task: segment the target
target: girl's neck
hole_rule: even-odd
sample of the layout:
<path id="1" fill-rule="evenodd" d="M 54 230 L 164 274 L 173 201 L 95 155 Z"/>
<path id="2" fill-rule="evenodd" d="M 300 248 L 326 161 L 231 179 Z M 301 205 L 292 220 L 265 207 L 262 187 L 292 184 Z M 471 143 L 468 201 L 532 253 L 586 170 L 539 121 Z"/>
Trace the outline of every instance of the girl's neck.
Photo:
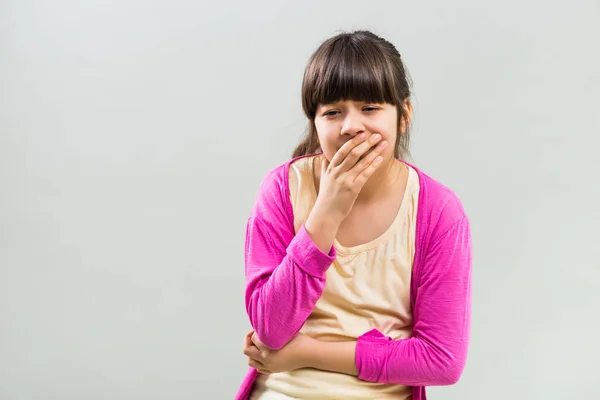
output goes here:
<path id="1" fill-rule="evenodd" d="M 382 164 L 368 180 L 363 187 L 356 200 L 356 204 L 366 204 L 374 202 L 383 197 L 391 192 L 396 192 L 400 184 L 404 185 L 406 181 L 408 170 L 407 166 L 402 162 L 392 157 L 386 164 Z"/>

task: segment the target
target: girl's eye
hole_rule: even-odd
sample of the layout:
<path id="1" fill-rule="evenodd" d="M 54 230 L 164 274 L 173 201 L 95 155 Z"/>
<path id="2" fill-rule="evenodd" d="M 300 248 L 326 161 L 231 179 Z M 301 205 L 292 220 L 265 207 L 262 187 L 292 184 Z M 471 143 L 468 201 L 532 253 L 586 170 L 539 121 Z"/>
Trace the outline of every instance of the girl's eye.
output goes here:
<path id="1" fill-rule="evenodd" d="M 364 110 L 368 112 L 373 112 L 379 109 L 376 107 L 368 106 L 370 107 L 365 107 Z"/>
<path id="2" fill-rule="evenodd" d="M 337 110 L 332 110 L 325 112 L 323 115 L 327 117 L 335 116 L 338 112 Z"/>

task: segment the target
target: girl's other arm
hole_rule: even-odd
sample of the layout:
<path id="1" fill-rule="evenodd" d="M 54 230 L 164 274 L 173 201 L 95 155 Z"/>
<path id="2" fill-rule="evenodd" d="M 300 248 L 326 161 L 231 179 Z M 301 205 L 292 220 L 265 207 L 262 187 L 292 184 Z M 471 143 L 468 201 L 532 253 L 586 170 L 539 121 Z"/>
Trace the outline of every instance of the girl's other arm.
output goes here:
<path id="1" fill-rule="evenodd" d="M 414 322 L 413 337 L 405 339 L 395 340 L 386 337 L 377 330 L 372 330 L 359 337 L 358 341 L 336 342 L 323 342 L 315 340 L 307 350 L 310 367 L 357 376 L 364 381 L 420 386 L 450 385 L 456 383 L 461 375 L 466 361 L 471 313 L 471 243 L 468 221 L 464 218 L 458 222 L 435 243 L 428 255 L 421 283 L 418 291 L 414 313 Z"/>
<path id="2" fill-rule="evenodd" d="M 271 349 L 279 349 L 287 343 L 299 332 L 321 295 L 325 284 L 325 273 L 334 260 L 336 255 L 333 243 L 339 224 L 337 220 L 329 218 L 315 206 L 305 224 L 301 226 L 296 235 L 277 188 L 277 177 L 267 177 L 261 188 L 259 199 L 247 224 L 245 250 L 245 270 L 247 282 L 245 300 L 246 308 L 252 327 L 261 341 Z"/>

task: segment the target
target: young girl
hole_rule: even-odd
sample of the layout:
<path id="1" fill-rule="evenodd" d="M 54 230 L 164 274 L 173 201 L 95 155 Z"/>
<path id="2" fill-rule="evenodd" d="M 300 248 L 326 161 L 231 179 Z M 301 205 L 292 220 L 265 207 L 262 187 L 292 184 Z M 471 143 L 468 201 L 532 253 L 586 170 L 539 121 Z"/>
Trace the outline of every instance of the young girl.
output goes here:
<path id="1" fill-rule="evenodd" d="M 259 195 L 247 225 L 245 256 L 247 285 L 246 307 L 253 329 L 246 337 L 244 351 L 251 367 L 235 399 L 243 400 L 321 400 L 425 399 L 425 386 L 454 384 L 462 374 L 467 355 L 471 313 L 471 242 L 468 218 L 454 193 L 404 160 L 408 149 L 408 129 L 411 119 L 410 87 L 400 55 L 393 45 L 369 31 L 340 34 L 325 41 L 311 58 L 305 72 L 302 90 L 303 108 L 310 122 L 309 134 L 294 152 L 291 160 L 271 170 L 261 184 Z"/>

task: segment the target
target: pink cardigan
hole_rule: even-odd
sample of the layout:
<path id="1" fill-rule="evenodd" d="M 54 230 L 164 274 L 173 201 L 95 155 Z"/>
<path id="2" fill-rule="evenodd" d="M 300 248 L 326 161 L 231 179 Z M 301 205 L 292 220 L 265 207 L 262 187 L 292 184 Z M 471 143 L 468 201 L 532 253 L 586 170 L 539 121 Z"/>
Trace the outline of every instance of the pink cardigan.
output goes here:
<path id="1" fill-rule="evenodd" d="M 425 386 L 450 385 L 458 381 L 465 366 L 470 335 L 471 311 L 471 239 L 469 222 L 460 201 L 453 192 L 411 165 L 418 173 L 420 185 L 416 233 L 416 246 L 410 297 L 413 314 L 413 334 L 409 339 L 393 340 L 374 329 L 357 337 L 356 362 L 359 380 L 407 385 L 413 387 L 413 400 L 426 400 Z M 335 247 L 327 255 L 317 248 L 303 226 L 295 234 L 288 182 L 289 166 L 297 157 L 271 170 L 261 184 L 257 200 L 247 224 L 245 258 L 247 286 L 245 296 L 246 309 L 252 326 L 263 343 L 273 349 L 280 349 L 299 332 L 321 295 L 325 285 L 325 273 L 335 258 Z M 258 372 L 250 368 L 236 396 L 235 400 L 247 400 Z"/>

